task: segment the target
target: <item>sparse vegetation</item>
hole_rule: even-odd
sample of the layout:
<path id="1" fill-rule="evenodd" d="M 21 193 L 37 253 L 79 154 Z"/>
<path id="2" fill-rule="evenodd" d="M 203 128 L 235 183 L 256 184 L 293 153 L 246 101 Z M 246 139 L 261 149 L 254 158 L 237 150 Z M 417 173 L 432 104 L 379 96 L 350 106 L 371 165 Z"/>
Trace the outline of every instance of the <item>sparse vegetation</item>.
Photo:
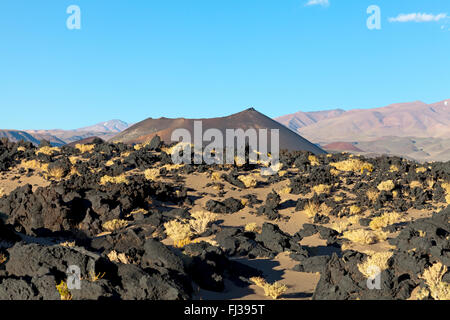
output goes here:
<path id="1" fill-rule="evenodd" d="M 343 233 L 343 237 L 355 243 L 366 245 L 375 244 L 378 240 L 377 235 L 373 232 L 368 230 L 362 229 L 355 229 L 357 230 L 353 230 L 347 231 Z"/>
<path id="2" fill-rule="evenodd" d="M 388 171 L 393 172 L 398 172 L 399 171 L 399 167 L 395 165 L 391 165 L 390 168 L 390 170 Z"/>
<path id="3" fill-rule="evenodd" d="M 428 169 L 424 167 L 420 167 L 415 169 L 416 173 L 425 173 L 427 170 Z"/>
<path id="4" fill-rule="evenodd" d="M 334 163 L 330 163 L 330 166 L 332 166 L 336 168 L 336 169 L 340 171 L 351 172 L 359 172 L 361 173 L 365 171 L 372 172 L 373 170 L 373 165 L 367 162 L 364 162 L 358 159 L 349 159 L 347 160 L 346 160 Z"/>
<path id="5" fill-rule="evenodd" d="M 317 166 L 321 164 L 320 163 L 318 159 L 315 155 L 310 155 L 308 156 L 308 160 L 309 160 L 311 165 L 313 166 Z"/>
<path id="6" fill-rule="evenodd" d="M 60 180 L 64 177 L 65 173 L 63 168 L 59 167 L 52 167 L 54 168 L 49 168 L 47 174 L 47 178 L 49 179 Z"/>
<path id="7" fill-rule="evenodd" d="M 347 230 L 350 225 L 350 222 L 347 220 L 341 220 L 334 222 L 331 226 L 331 228 L 335 230 L 339 233 L 342 233 Z"/>
<path id="8" fill-rule="evenodd" d="M 101 185 L 105 185 L 109 183 L 114 184 L 119 184 L 121 183 L 128 184 L 129 182 L 125 175 L 123 174 L 115 177 L 108 176 L 106 175 L 101 178 L 100 183 Z"/>
<path id="9" fill-rule="evenodd" d="M 368 254 L 369 256 L 364 263 L 358 264 L 358 268 L 360 272 L 368 278 L 375 276 L 376 273 L 387 269 L 389 259 L 393 256 L 393 252 L 388 251 L 384 252 L 369 252 Z"/>
<path id="10" fill-rule="evenodd" d="M 386 192 L 392 191 L 395 187 L 395 185 L 393 181 L 392 180 L 388 180 L 381 182 L 377 187 L 377 189 L 380 191 L 388 191 Z"/>
<path id="11" fill-rule="evenodd" d="M 416 188 L 420 188 L 422 187 L 422 183 L 418 181 L 411 181 L 409 185 L 410 188 L 412 189 Z"/>
<path id="12" fill-rule="evenodd" d="M 125 253 L 118 253 L 117 251 L 113 250 L 107 255 L 107 256 L 109 260 L 113 262 L 125 264 L 129 264 L 128 258 L 126 257 Z"/>
<path id="13" fill-rule="evenodd" d="M 100 273 L 96 274 L 92 269 L 89 273 L 89 275 L 87 279 L 88 279 L 88 281 L 92 282 L 96 282 L 100 280 L 104 277 L 106 273 Z"/>
<path id="14" fill-rule="evenodd" d="M 320 184 L 319 185 L 313 186 L 312 189 L 316 194 L 323 194 L 321 193 L 329 194 L 331 191 L 331 187 L 330 185 Z"/>
<path id="15" fill-rule="evenodd" d="M 242 176 L 238 176 L 238 179 L 243 182 L 246 188 L 252 188 L 256 186 L 257 185 L 257 181 L 253 176 L 249 175 L 240 175 Z"/>
<path id="16" fill-rule="evenodd" d="M 164 226 L 166 230 L 167 235 L 173 240 L 175 244 L 179 244 L 184 241 L 189 241 L 193 235 L 191 228 L 189 224 L 174 220 L 172 220 L 164 224 Z"/>
<path id="17" fill-rule="evenodd" d="M 146 169 L 144 172 L 145 178 L 148 180 L 156 180 L 158 177 L 160 173 L 160 169 L 154 168 L 150 168 L 152 169 Z"/>
<path id="18" fill-rule="evenodd" d="M 449 203 L 450 205 L 450 182 L 445 182 L 441 184 L 442 187 L 446 193 L 445 199 L 448 205 Z"/>
<path id="19" fill-rule="evenodd" d="M 377 217 L 373 218 L 369 225 L 369 227 L 373 230 L 378 230 L 388 226 L 396 223 L 401 222 L 402 216 L 402 215 L 396 212 L 387 212 L 385 213 L 379 217 Z"/>
<path id="20" fill-rule="evenodd" d="M 49 164 L 45 164 L 40 162 L 37 160 L 30 160 L 26 161 L 22 161 L 21 166 L 26 169 L 29 169 L 43 171 L 47 171 L 48 169 Z"/>
<path id="21" fill-rule="evenodd" d="M 62 281 L 61 282 L 59 285 L 56 285 L 56 288 L 60 296 L 60 299 L 66 301 L 72 300 L 72 295 L 69 290 L 66 282 Z"/>
<path id="22" fill-rule="evenodd" d="M 191 217 L 195 219 L 189 220 L 189 224 L 192 230 L 197 234 L 203 234 L 207 229 L 210 224 L 217 220 L 217 215 L 213 213 L 206 211 L 197 211 L 193 213 L 192 212 Z"/>
<path id="23" fill-rule="evenodd" d="M 56 153 L 59 152 L 59 148 L 58 147 L 54 147 L 44 146 L 46 147 L 42 147 L 35 151 L 35 153 L 36 155 L 43 154 L 50 156 L 51 156 Z"/>
<path id="24" fill-rule="evenodd" d="M 250 232 L 259 233 L 261 232 L 262 228 L 255 223 L 248 223 L 247 225 L 246 223 L 245 230 L 246 232 Z"/>
<path id="25" fill-rule="evenodd" d="M 362 210 L 359 206 L 355 205 L 351 205 L 349 209 L 349 213 L 352 215 L 357 215 L 361 213 L 362 211 Z"/>
<path id="26" fill-rule="evenodd" d="M 445 282 L 442 280 L 444 275 L 446 274 L 448 270 L 447 266 L 444 265 L 440 262 L 438 262 L 433 265 L 424 271 L 423 275 L 419 277 L 424 280 L 428 288 L 428 292 L 434 300 L 450 300 L 450 283 Z"/>
<path id="27" fill-rule="evenodd" d="M 75 148 L 79 150 L 81 154 L 83 154 L 87 152 L 92 152 L 95 147 L 95 145 L 91 144 L 77 144 L 76 143 Z"/>
<path id="28" fill-rule="evenodd" d="M 108 221 L 103 224 L 103 229 L 110 232 L 114 232 L 123 228 L 127 226 L 129 223 L 128 221 L 119 219 L 114 219 L 109 221 Z"/>
<path id="29" fill-rule="evenodd" d="M 313 201 L 309 201 L 305 206 L 304 210 L 303 210 L 306 215 L 311 218 L 312 218 L 317 214 L 319 213 L 320 208 L 320 204 L 317 204 L 319 203 Z"/>
<path id="30" fill-rule="evenodd" d="M 379 195 L 379 194 L 378 190 L 371 188 L 373 189 L 369 189 L 366 193 L 367 198 L 373 203 L 378 199 Z"/>
<path id="31" fill-rule="evenodd" d="M 277 299 L 284 294 L 287 290 L 287 286 L 279 282 L 278 281 L 272 284 L 267 283 L 264 278 L 258 277 L 253 277 L 249 279 L 256 285 L 264 290 L 264 295 L 268 297 L 270 297 L 274 299 Z"/>

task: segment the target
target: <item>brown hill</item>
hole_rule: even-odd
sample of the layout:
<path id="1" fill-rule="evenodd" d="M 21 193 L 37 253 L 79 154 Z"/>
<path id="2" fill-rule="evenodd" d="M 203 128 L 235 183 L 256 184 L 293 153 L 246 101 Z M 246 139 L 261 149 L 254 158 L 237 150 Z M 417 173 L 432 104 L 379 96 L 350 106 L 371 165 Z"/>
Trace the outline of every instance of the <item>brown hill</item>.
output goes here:
<path id="1" fill-rule="evenodd" d="M 348 142 L 334 142 L 332 143 L 323 146 L 322 145 L 323 149 L 333 151 L 346 151 L 360 152 L 364 151 L 358 148 L 353 144 Z"/>
<path id="2" fill-rule="evenodd" d="M 367 141 L 372 139 L 386 136 L 450 138 L 450 100 L 445 100 L 434 104 L 427 104 L 419 101 L 408 103 L 393 104 L 386 107 L 371 109 L 358 109 L 342 112 L 334 110 L 320 113 L 323 117 L 315 117 L 316 121 L 306 122 L 306 118 L 314 118 L 315 113 L 298 113 L 278 118 L 276 120 L 294 130 L 306 138 L 317 143 L 328 143 L 336 141 Z M 306 124 L 300 127 L 298 123 Z"/>
<path id="3" fill-rule="evenodd" d="M 280 149 L 295 150 L 304 150 L 319 154 L 326 153 L 321 148 L 305 139 L 298 134 L 266 116 L 251 108 L 239 113 L 225 117 L 205 119 L 188 119 L 182 118 L 172 119 L 164 118 L 154 119 L 150 118 L 136 124 L 115 136 L 112 141 L 132 144 L 133 143 L 140 143 L 148 141 L 157 134 L 160 138 L 166 142 L 171 142 L 171 134 L 176 129 L 183 128 L 190 131 L 193 139 L 193 131 L 194 121 L 202 120 L 203 132 L 211 128 L 219 129 L 225 137 L 225 129 L 241 129 L 245 130 L 250 129 L 279 129 L 280 145 Z"/>
<path id="4" fill-rule="evenodd" d="M 24 131 L 14 130 L 0 130 L 0 138 L 6 138 L 10 141 L 13 142 L 18 142 L 22 140 L 25 141 L 30 142 L 34 144 L 39 144 L 40 140 L 36 139 L 35 137 Z"/>

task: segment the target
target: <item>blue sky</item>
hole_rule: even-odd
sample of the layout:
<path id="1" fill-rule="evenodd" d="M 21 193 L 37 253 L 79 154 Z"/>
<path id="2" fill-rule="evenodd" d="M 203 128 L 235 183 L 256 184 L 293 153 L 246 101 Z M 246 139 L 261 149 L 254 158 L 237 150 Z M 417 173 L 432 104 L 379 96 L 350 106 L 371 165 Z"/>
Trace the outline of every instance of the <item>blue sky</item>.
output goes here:
<path id="1" fill-rule="evenodd" d="M 1 0 L 0 5 L 0 128 L 29 129 L 76 128 L 115 118 L 134 123 L 149 117 L 208 117 L 223 116 L 252 107 L 272 117 L 299 111 L 311 111 L 335 108 L 344 109 L 378 107 L 392 103 L 420 100 L 430 103 L 450 98 L 450 0 L 312 0 L 311 5 L 306 5 L 309 0 L 107 0 Z M 68 5 L 78 5 L 81 10 L 81 30 L 69 30 L 66 26 Z M 381 30 L 369 30 L 366 26 L 368 5 L 378 5 L 381 10 Z"/>

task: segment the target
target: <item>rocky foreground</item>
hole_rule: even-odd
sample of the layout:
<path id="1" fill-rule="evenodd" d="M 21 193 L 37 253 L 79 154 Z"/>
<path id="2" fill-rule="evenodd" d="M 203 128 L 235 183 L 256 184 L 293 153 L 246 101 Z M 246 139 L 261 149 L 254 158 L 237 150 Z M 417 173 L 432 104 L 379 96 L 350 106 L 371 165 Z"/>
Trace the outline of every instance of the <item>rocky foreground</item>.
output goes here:
<path id="1" fill-rule="evenodd" d="M 0 299 L 74 299 L 174 299 L 243 298 L 255 292 L 273 298 L 352 299 L 450 299 L 450 170 L 450 162 L 420 164 L 395 157 L 369 159 L 343 154 L 314 155 L 306 152 L 281 152 L 281 169 L 275 176 L 261 176 L 260 165 L 172 165 L 169 147 L 155 137 L 150 143 L 139 145 L 109 144 L 99 140 L 89 145 L 55 148 L 45 144 L 37 147 L 25 142 L 0 141 Z M 292 268 L 270 272 L 259 266 L 279 261 L 281 256 L 292 262 Z M 72 276 L 66 272 L 73 265 L 80 270 L 80 289 L 71 289 Z M 312 292 L 299 292 L 304 279 L 314 279 Z M 381 279 L 379 288 L 369 288 L 367 279 Z M 281 275 L 290 272 L 290 282 Z"/>

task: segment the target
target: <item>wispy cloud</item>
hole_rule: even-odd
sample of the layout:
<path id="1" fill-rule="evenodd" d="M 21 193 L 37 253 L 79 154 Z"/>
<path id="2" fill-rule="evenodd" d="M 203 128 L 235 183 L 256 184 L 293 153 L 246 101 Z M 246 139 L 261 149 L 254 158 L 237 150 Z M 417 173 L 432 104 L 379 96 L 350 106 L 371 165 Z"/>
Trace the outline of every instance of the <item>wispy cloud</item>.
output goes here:
<path id="1" fill-rule="evenodd" d="M 422 13 L 410 13 L 408 14 L 400 14 L 396 17 L 393 17 L 389 18 L 389 22 L 397 22 L 401 23 L 410 22 L 415 22 L 419 23 L 424 22 L 436 22 L 449 17 L 446 13 L 441 13 L 436 15 L 432 14 Z"/>
<path id="2" fill-rule="evenodd" d="M 319 5 L 323 7 L 325 7 L 329 6 L 329 0 L 310 0 L 304 5 L 307 6 L 312 6 Z"/>

